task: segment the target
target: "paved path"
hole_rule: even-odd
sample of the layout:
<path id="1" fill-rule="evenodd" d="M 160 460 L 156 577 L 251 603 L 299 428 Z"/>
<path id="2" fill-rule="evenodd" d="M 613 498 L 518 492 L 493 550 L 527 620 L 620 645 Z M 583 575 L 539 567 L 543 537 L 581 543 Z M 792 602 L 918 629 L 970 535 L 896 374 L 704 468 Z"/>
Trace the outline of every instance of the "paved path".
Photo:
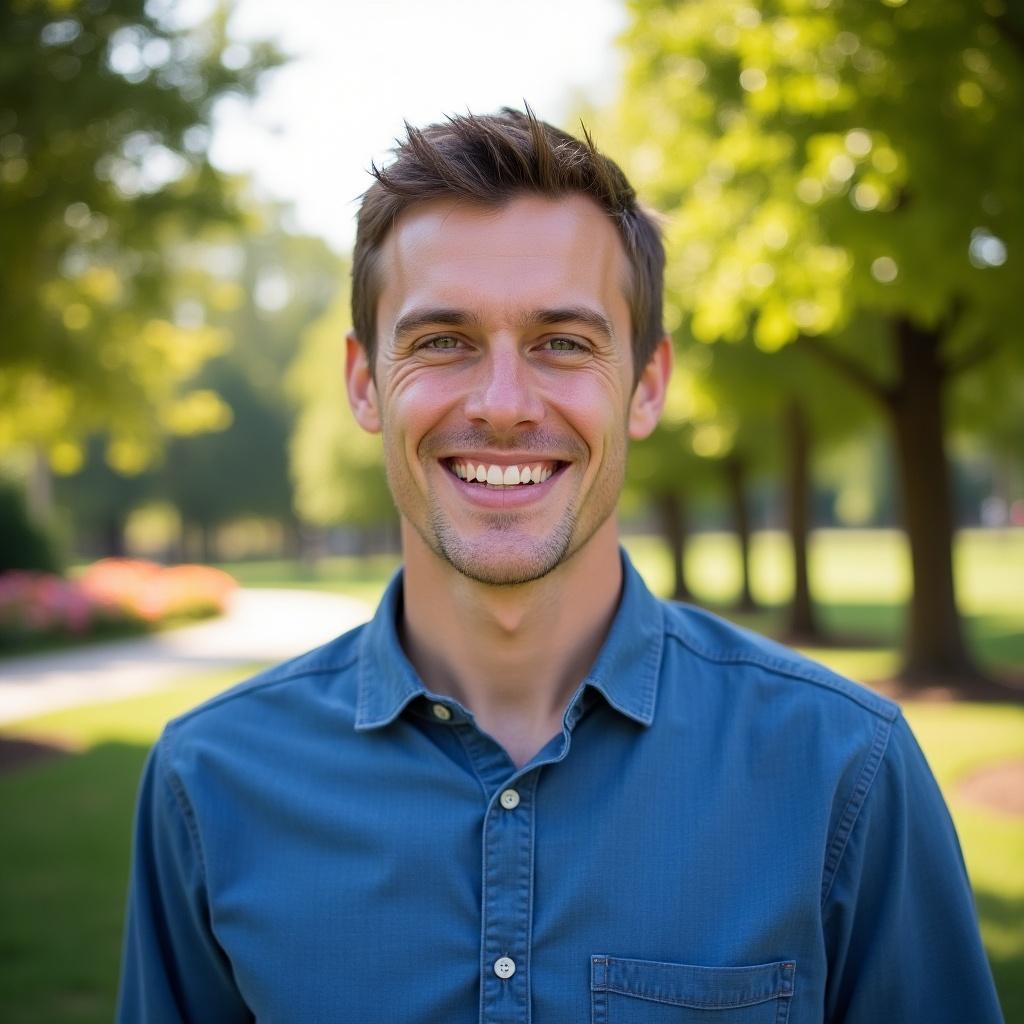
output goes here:
<path id="1" fill-rule="evenodd" d="M 51 711 L 116 699 L 155 690 L 194 673 L 286 659 L 322 643 L 370 617 L 372 609 L 360 601 L 337 594 L 303 590 L 245 589 L 235 592 L 229 612 L 219 619 L 134 639 L 92 645 L 61 652 L 35 654 L 0 661 L 0 724 Z"/>

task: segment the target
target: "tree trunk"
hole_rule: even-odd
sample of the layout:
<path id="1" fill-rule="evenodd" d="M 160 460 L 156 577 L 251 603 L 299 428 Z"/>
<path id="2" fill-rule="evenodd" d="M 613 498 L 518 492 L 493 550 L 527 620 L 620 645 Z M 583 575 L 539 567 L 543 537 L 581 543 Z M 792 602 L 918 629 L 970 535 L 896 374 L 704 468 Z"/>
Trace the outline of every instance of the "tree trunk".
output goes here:
<path id="1" fill-rule="evenodd" d="M 110 558 L 126 558 L 127 550 L 125 531 L 125 517 L 117 512 L 111 512 L 104 516 L 99 538 L 102 556 Z"/>
<path id="2" fill-rule="evenodd" d="M 799 399 L 793 397 L 786 408 L 784 423 L 787 452 L 787 478 L 786 482 L 787 522 L 793 556 L 794 576 L 794 591 L 789 611 L 788 638 L 792 641 L 821 641 L 823 637 L 817 619 L 810 589 L 808 566 L 808 539 L 810 527 L 811 486 L 810 467 L 811 435 L 806 413 Z"/>
<path id="3" fill-rule="evenodd" d="M 682 601 L 691 600 L 692 596 L 685 577 L 686 514 L 684 496 L 677 492 L 661 492 L 655 496 L 655 505 L 660 522 L 662 534 L 670 550 L 673 569 L 673 590 L 671 596 L 673 600 Z"/>
<path id="4" fill-rule="evenodd" d="M 905 659 L 900 676 L 906 683 L 920 685 L 945 681 L 983 680 L 983 676 L 967 650 L 955 596 L 952 554 L 954 530 L 951 476 L 944 448 L 943 386 L 945 373 L 940 356 L 940 335 L 936 331 L 923 329 L 904 319 L 894 323 L 899 379 L 889 410 L 894 432 L 905 528 L 909 543 L 913 576 L 913 590 L 905 636 Z"/>
<path id="5" fill-rule="evenodd" d="M 54 515 L 53 478 L 47 454 L 40 448 L 35 448 L 32 453 L 26 489 L 26 504 L 29 517 L 33 524 L 39 528 L 46 529 L 51 525 Z"/>
<path id="6" fill-rule="evenodd" d="M 217 554 L 216 524 L 202 521 L 197 522 L 199 543 L 199 559 L 202 564 L 208 565 L 218 561 Z"/>
<path id="7" fill-rule="evenodd" d="M 735 607 L 739 611 L 754 611 L 757 607 L 753 597 L 750 582 L 750 522 L 746 499 L 747 481 L 746 463 L 740 455 L 733 453 L 725 459 L 724 466 L 734 528 L 739 543 L 741 566 L 741 592 Z"/>

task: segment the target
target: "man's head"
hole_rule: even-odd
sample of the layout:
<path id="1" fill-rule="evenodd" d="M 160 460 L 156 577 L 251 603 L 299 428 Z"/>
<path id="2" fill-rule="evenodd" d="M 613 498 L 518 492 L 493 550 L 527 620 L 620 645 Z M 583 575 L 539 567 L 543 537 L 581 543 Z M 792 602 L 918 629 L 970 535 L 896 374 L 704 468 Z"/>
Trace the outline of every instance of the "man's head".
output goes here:
<path id="1" fill-rule="evenodd" d="M 481 206 L 500 207 L 514 197 L 534 195 L 555 199 L 577 194 L 589 197 L 608 215 L 620 238 L 629 264 L 630 279 L 626 284 L 630 305 L 634 378 L 638 378 L 662 335 L 662 297 L 665 256 L 656 219 L 638 203 L 636 194 L 618 165 L 597 151 L 587 133 L 582 141 L 526 113 L 506 108 L 497 115 L 461 116 L 422 129 L 408 128 L 408 138 L 396 150 L 396 159 L 383 169 L 373 168 L 376 180 L 364 196 L 359 213 L 352 273 L 352 307 L 354 332 L 366 350 L 371 369 L 375 368 L 377 337 L 377 306 L 382 287 L 380 260 L 382 245 L 399 217 L 413 206 L 439 198 Z"/>
<path id="2" fill-rule="evenodd" d="M 652 218 L 643 214 L 619 169 L 583 144 L 523 114 L 506 113 L 496 117 L 463 119 L 410 134 L 406 156 L 378 175 L 362 210 L 354 273 L 355 332 L 349 337 L 347 371 L 349 397 L 357 420 L 366 430 L 381 431 L 388 481 L 403 520 L 404 560 L 436 557 L 470 579 L 494 585 L 514 585 L 542 578 L 585 547 L 598 564 L 618 563 L 614 510 L 623 480 L 628 439 L 646 437 L 657 423 L 671 361 L 671 343 L 660 331 L 662 250 Z"/>

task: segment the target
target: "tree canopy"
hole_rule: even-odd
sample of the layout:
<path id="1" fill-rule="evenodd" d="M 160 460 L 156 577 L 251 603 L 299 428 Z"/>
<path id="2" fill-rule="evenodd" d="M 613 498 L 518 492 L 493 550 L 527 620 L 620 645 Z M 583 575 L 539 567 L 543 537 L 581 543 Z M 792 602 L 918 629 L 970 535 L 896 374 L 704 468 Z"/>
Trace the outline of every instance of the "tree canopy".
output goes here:
<path id="1" fill-rule="evenodd" d="M 950 549 L 953 524 L 949 473 L 943 447 L 949 383 L 999 350 L 1020 353 L 1010 258 L 1024 246 L 1024 201 L 1018 184 L 1024 158 L 1024 30 L 1020 13 L 995 0 L 966 5 L 954 0 L 883 0 L 695 0 L 673 4 L 631 0 L 631 24 L 624 36 L 628 70 L 615 131 L 632 155 L 628 161 L 639 189 L 668 214 L 669 293 L 696 339 L 731 343 L 750 337 L 768 353 L 795 342 L 871 398 L 889 421 L 900 470 L 902 501 L 915 577 L 905 676 L 925 678 L 972 674 L 955 606 Z"/>
<path id="2" fill-rule="evenodd" d="M 165 434 L 215 427 L 224 421 L 224 408 L 212 392 L 182 389 L 207 358 L 223 349 L 226 338 L 194 313 L 196 297 L 182 294 L 190 237 L 212 224 L 240 220 L 239 185 L 214 169 L 207 158 L 212 110 L 227 94 L 252 96 L 261 74 L 280 60 L 270 46 L 239 47 L 226 37 L 227 8 L 200 25 L 181 24 L 174 4 L 126 0 L 17 0 L 0 7 L 0 298 L 5 320 L 0 360 L 0 452 L 26 443 L 46 452 L 56 468 L 70 472 L 81 462 L 83 437 L 99 430 L 109 435 L 108 459 L 120 471 L 138 471 L 148 462 Z"/>
<path id="3" fill-rule="evenodd" d="M 751 327 L 759 344 L 768 351 L 805 335 L 838 336 L 859 313 L 898 314 L 931 325 L 955 316 L 958 328 L 946 337 L 951 356 L 991 337 L 1014 339 L 1007 255 L 1024 245 L 1024 199 L 1018 184 L 1024 140 L 1019 130 L 1024 110 L 1024 34 L 1000 2 L 964 5 L 957 0 L 860 2 L 849 0 L 691 0 L 684 5 L 632 0 L 632 24 L 624 39 L 629 71 L 621 109 L 641 190 L 670 214 L 671 282 L 700 339 L 741 338 Z"/>

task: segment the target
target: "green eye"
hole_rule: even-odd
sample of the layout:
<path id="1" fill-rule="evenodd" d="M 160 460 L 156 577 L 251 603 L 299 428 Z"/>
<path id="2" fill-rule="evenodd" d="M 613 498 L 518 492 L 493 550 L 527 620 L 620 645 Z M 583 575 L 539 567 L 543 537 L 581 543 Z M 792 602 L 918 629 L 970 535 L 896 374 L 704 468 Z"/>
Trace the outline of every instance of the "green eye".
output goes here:
<path id="1" fill-rule="evenodd" d="M 562 352 L 570 352 L 583 350 L 583 346 L 578 342 L 573 339 L 565 337 L 558 337 L 550 339 L 549 344 L 550 350 Z"/>
<path id="2" fill-rule="evenodd" d="M 451 336 L 439 336 L 425 341 L 422 347 L 424 348 L 443 351 L 448 351 L 457 348 L 459 343 L 457 339 Z"/>

